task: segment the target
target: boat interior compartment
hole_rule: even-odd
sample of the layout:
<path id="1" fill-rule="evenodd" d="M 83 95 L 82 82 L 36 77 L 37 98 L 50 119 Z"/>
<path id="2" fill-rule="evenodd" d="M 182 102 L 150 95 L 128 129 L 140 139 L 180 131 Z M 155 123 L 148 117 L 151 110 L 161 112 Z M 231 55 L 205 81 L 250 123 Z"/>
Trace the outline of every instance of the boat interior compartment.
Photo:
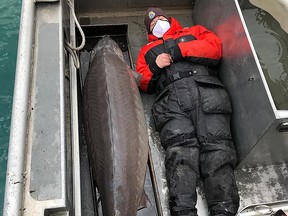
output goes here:
<path id="1" fill-rule="evenodd" d="M 101 200 L 91 173 L 83 123 L 82 87 L 89 68 L 90 54 L 92 49 L 103 36 L 108 35 L 116 41 L 123 53 L 126 62 L 134 71 L 140 48 L 147 43 L 147 34 L 143 20 L 144 13 L 148 7 L 161 7 L 171 16 L 175 17 L 185 27 L 200 24 L 215 32 L 221 38 L 223 45 L 223 55 L 219 68 L 219 74 L 230 96 L 233 110 L 231 128 L 237 152 L 238 162 L 235 174 L 240 196 L 239 216 L 267 215 L 280 209 L 288 213 L 288 88 L 287 80 L 288 66 L 288 36 L 287 32 L 288 20 L 283 18 L 287 12 L 288 4 L 280 0 L 267 0 L 267 5 L 261 0 L 158 0 L 154 1 L 130 0 L 63 0 L 23 0 L 22 8 L 11 126 L 4 206 L 4 215 L 38 215 L 53 216 L 68 215 L 103 216 L 101 209 Z M 169 216 L 168 191 L 165 175 L 164 154 L 158 134 L 155 129 L 151 111 L 156 95 L 149 95 L 141 92 L 149 138 L 150 149 L 144 189 L 150 201 L 149 206 L 138 211 L 137 216 Z M 200 216 L 209 215 L 201 180 L 197 188 L 198 198 L 196 207 Z M 273 1 L 273 7 L 268 5 Z"/>
<path id="2" fill-rule="evenodd" d="M 248 4 L 248 1 L 237 2 L 229 1 L 207 1 L 194 1 L 186 5 L 177 5 L 172 7 L 160 1 L 156 6 L 162 6 L 170 16 L 174 16 L 184 26 L 190 26 L 194 24 L 202 24 L 217 33 L 223 41 L 223 58 L 219 69 L 221 78 L 227 88 L 232 100 L 233 108 L 232 129 L 238 154 L 239 164 L 235 172 L 241 197 L 241 209 L 254 203 L 268 203 L 287 199 L 286 193 L 288 189 L 284 189 L 280 192 L 275 185 L 284 186 L 287 180 L 287 174 L 283 175 L 287 168 L 287 145 L 285 128 L 280 132 L 279 127 L 287 118 L 281 118 L 277 112 L 281 111 L 276 109 L 264 76 L 261 68 L 259 68 L 258 58 L 255 54 L 255 45 L 251 41 L 251 33 L 247 31 L 247 25 L 242 18 L 243 4 Z M 135 64 L 139 50 L 147 41 L 147 35 L 143 21 L 143 15 L 149 3 L 144 8 L 142 3 L 135 1 L 132 7 L 128 2 L 128 8 L 124 8 L 119 11 L 110 6 L 110 13 L 105 13 L 109 6 L 104 4 L 99 5 L 93 9 L 93 3 L 88 10 L 76 2 L 76 11 L 83 28 L 95 28 L 96 35 L 102 31 L 98 29 L 110 28 L 116 29 L 117 25 L 127 25 L 127 37 L 131 67 L 135 70 Z M 154 128 L 150 110 L 155 96 L 142 93 L 142 97 L 151 139 L 152 155 L 152 161 L 156 167 L 155 177 L 159 187 L 165 186 L 158 183 L 165 179 L 163 165 L 158 167 L 157 161 L 163 159 L 163 154 L 157 133 Z M 198 208 L 203 215 L 207 214 L 207 208 L 200 183 L 199 187 Z M 254 182 L 263 182 L 263 188 L 259 190 Z M 167 203 L 167 193 L 160 201 Z M 158 168 L 162 168 L 162 172 L 157 174 Z M 270 192 L 271 197 L 264 196 Z M 92 31 L 88 31 L 89 38 Z M 248 212 L 255 212 L 251 208 Z M 160 148 L 160 159 L 158 153 Z"/>

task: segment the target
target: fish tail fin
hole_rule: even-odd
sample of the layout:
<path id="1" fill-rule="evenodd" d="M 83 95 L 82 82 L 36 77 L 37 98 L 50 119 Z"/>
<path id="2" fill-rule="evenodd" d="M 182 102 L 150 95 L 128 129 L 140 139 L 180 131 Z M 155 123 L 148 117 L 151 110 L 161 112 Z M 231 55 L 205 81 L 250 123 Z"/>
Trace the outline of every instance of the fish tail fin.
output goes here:
<path id="1" fill-rule="evenodd" d="M 150 203 L 149 199 L 147 195 L 143 189 L 143 192 L 139 203 L 138 210 L 148 207 Z"/>

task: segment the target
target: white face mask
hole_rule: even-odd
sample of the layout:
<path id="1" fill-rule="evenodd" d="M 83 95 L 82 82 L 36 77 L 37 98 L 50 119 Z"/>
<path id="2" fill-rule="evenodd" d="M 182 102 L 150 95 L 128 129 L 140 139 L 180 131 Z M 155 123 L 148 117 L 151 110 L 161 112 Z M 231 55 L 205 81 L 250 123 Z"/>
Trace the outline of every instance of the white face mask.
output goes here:
<path id="1" fill-rule="evenodd" d="M 170 27 L 170 23 L 168 21 L 164 20 L 158 20 L 152 31 L 152 34 L 157 37 L 160 38 L 165 34 Z"/>

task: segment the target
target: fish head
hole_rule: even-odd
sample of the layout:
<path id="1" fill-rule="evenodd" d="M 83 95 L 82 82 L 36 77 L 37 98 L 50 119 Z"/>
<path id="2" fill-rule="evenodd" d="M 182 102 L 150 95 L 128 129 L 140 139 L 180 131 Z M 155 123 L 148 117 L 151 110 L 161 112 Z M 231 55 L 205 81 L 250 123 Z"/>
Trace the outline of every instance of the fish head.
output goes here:
<path id="1" fill-rule="evenodd" d="M 91 55 L 92 60 L 94 57 L 100 53 L 104 52 L 108 54 L 116 54 L 121 59 L 124 61 L 124 57 L 122 52 L 120 48 L 116 42 L 108 36 L 104 36 L 96 45 L 93 49 Z"/>

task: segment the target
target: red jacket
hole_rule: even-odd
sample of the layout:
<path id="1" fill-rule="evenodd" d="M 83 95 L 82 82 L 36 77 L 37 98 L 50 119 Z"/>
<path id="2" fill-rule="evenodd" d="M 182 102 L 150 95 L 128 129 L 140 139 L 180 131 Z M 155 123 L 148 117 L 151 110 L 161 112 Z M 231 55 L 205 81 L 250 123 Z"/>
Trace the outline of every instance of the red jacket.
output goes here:
<path id="1" fill-rule="evenodd" d="M 204 27 L 199 25 L 193 26 L 189 28 L 182 28 L 182 27 L 177 20 L 171 17 L 170 20 L 170 29 L 164 34 L 163 38 L 159 39 L 152 34 L 148 34 L 149 43 L 141 48 L 137 61 L 137 72 L 142 73 L 142 78 L 140 86 L 141 91 L 153 93 L 155 90 L 155 85 L 163 72 L 168 70 L 182 67 L 180 63 L 178 67 L 173 67 L 174 62 L 169 66 L 163 69 L 158 67 L 155 62 L 156 58 L 159 54 L 167 52 L 167 44 L 173 44 L 177 46 L 178 52 L 181 55 L 180 62 L 186 61 L 195 64 L 199 64 L 207 66 L 216 66 L 219 62 L 221 58 L 222 48 L 221 40 L 215 34 Z"/>

